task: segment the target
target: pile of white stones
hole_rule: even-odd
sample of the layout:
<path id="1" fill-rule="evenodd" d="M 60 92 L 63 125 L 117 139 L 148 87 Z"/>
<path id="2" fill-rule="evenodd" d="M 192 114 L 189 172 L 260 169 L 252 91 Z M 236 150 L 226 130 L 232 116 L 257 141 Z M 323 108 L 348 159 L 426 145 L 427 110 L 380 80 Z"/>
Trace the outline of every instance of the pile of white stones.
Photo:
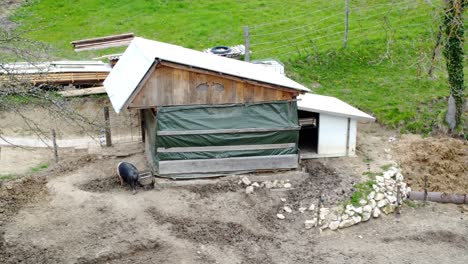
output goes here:
<path id="1" fill-rule="evenodd" d="M 320 208 L 320 214 L 318 224 L 322 230 L 328 228 L 332 230 L 336 230 L 340 228 L 345 228 L 359 223 L 368 221 L 371 217 L 378 218 L 381 214 L 381 212 L 388 214 L 393 213 L 399 204 L 397 202 L 399 194 L 400 204 L 408 197 L 411 190 L 403 180 L 404 178 L 400 170 L 392 166 L 390 169 L 384 172 L 382 176 L 375 176 L 375 184 L 372 185 L 372 191 L 367 195 L 366 199 L 361 199 L 359 202 L 359 206 L 354 206 L 349 204 L 344 208 L 336 208 L 335 210 L 331 210 L 328 208 Z M 307 220 L 304 222 L 306 229 L 311 228 L 311 224 L 313 221 L 315 226 L 316 220 Z"/>
<path id="2" fill-rule="evenodd" d="M 240 179 L 239 184 L 246 186 L 245 190 L 246 194 L 250 194 L 254 192 L 255 188 L 265 188 L 269 189 L 278 188 L 291 188 L 292 184 L 288 181 L 290 180 L 283 180 L 279 181 L 277 180 L 271 181 L 257 182 L 253 182 L 248 179 L 249 178 L 245 176 Z"/>
<path id="3" fill-rule="evenodd" d="M 372 191 L 364 198 L 359 201 L 359 205 L 355 205 L 349 204 L 344 207 L 327 208 L 323 207 L 319 208 L 313 204 L 308 207 L 300 207 L 296 209 L 302 214 L 311 215 L 310 219 L 304 221 L 305 229 L 310 229 L 313 227 L 320 227 L 320 230 L 328 229 L 335 230 L 352 226 L 359 223 L 368 221 L 372 218 L 378 218 L 382 213 L 389 214 L 393 212 L 408 197 L 411 190 L 404 181 L 404 178 L 399 169 L 395 167 L 391 167 L 381 175 L 375 177 L 375 184 L 372 185 Z M 256 182 L 252 182 L 245 176 L 239 180 L 239 184 L 245 186 L 245 190 L 246 194 L 252 194 L 256 188 L 265 188 L 269 189 L 280 188 L 291 188 L 292 186 L 289 180 Z M 286 204 L 286 198 L 280 198 L 285 205 L 282 209 L 276 216 L 279 219 L 285 219 L 287 214 L 292 214 L 294 209 Z"/>

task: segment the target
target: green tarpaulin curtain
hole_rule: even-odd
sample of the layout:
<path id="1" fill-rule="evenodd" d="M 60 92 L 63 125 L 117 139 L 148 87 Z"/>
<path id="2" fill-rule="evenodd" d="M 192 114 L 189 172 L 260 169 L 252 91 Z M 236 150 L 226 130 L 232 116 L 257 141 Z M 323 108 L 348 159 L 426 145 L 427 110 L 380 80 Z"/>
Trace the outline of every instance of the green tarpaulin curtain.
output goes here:
<path id="1" fill-rule="evenodd" d="M 151 145 L 151 149 L 156 167 L 158 161 L 206 159 L 237 157 L 278 155 L 297 154 L 297 146 L 299 135 L 299 127 L 297 113 L 297 105 L 295 101 L 279 101 L 273 102 L 221 105 L 201 105 L 157 107 L 156 122 L 148 122 L 146 118 L 154 118 L 149 110 L 145 117 L 146 127 L 150 126 L 154 129 L 148 129 L 147 133 L 151 134 L 148 139 Z M 277 144 L 281 143 L 295 143 L 294 147 L 262 149 L 234 150 L 226 151 L 204 151 L 158 152 L 157 149 L 223 146 L 231 146 Z M 196 130 L 204 131 L 204 134 L 180 135 L 165 135 L 168 133 L 157 134 L 163 131 L 182 132 Z M 223 129 L 235 129 L 237 132 L 227 133 L 216 133 Z M 249 129 L 250 132 L 242 132 L 242 129 Z M 264 130 L 266 131 L 251 131 L 256 129 Z"/>

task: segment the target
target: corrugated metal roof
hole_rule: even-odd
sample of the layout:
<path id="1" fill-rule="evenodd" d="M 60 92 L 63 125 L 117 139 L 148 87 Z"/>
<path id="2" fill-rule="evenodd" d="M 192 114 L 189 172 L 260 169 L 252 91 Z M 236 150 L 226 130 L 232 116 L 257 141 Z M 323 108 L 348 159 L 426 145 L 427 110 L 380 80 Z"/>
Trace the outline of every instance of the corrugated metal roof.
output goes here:
<path id="1" fill-rule="evenodd" d="M 175 63 L 212 71 L 269 84 L 280 86 L 305 92 L 309 92 L 309 89 L 298 83 L 282 75 L 265 68 L 263 66 L 228 58 L 226 58 L 170 44 L 139 38 L 135 38 L 131 43 L 105 81 L 104 85 L 116 112 L 120 112 L 126 105 L 128 100 L 156 59 Z"/>
<path id="2" fill-rule="evenodd" d="M 346 103 L 337 98 L 333 97 L 314 94 L 307 93 L 298 96 L 298 109 L 310 112 L 325 113 L 332 115 L 339 116 L 348 117 L 359 120 L 364 121 L 374 121 L 375 118 Z"/>
<path id="3" fill-rule="evenodd" d="M 0 68 L 0 74 L 30 74 L 53 73 L 60 73 L 83 72 L 110 72 L 112 68 L 108 64 L 101 61 L 54 61 L 50 62 L 39 62 L 37 63 L 21 62 L 6 64 L 2 64 Z"/>

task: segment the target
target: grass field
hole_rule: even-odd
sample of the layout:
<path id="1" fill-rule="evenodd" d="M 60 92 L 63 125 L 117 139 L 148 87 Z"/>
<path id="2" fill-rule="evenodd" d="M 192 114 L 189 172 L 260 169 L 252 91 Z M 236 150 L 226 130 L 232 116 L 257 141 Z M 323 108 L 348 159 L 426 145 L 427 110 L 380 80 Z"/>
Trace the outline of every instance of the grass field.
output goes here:
<path id="1" fill-rule="evenodd" d="M 85 0 L 65 1 L 44 0 L 34 1 L 16 11 L 12 19 L 21 25 L 20 29 L 30 30 L 28 37 L 51 44 L 55 58 L 78 59 L 87 59 L 106 54 L 121 52 L 123 48 L 116 48 L 100 51 L 74 53 L 69 42 L 73 40 L 121 33 L 132 32 L 139 36 L 176 44 L 195 49 L 201 49 L 219 45 L 234 45 L 243 43 L 243 26 L 249 25 L 251 37 L 252 55 L 253 59 L 278 58 L 285 63 L 290 76 L 310 87 L 317 93 L 336 96 L 376 116 L 382 124 L 411 132 L 426 133 L 442 122 L 446 99 L 449 93 L 443 59 L 438 49 L 435 64 L 435 73 L 431 78 L 427 74 L 438 29 L 440 7 L 435 4 L 442 1 L 413 0 L 356 0 L 350 1 L 349 36 L 347 47 L 343 48 L 344 0 L 316 1 L 283 1 L 279 0 L 255 1 L 213 1 Z"/>

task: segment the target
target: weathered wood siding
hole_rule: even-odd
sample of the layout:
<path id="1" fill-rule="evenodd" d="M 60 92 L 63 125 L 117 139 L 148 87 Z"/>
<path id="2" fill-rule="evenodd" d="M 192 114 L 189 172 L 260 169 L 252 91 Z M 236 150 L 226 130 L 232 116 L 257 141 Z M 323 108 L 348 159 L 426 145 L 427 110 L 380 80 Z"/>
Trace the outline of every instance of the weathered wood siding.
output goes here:
<path id="1" fill-rule="evenodd" d="M 155 161 L 156 149 L 156 129 L 157 131 L 156 123 L 157 121 L 154 109 L 144 109 L 143 112 L 144 125 L 145 125 L 144 129 L 145 133 L 145 152 L 148 164 L 151 171 L 153 172 L 157 171 L 157 162 Z"/>
<path id="2" fill-rule="evenodd" d="M 218 76 L 214 74 L 204 73 L 166 66 L 159 65 L 151 75 L 142 88 L 136 95 L 129 106 L 131 108 L 144 108 L 160 106 L 180 105 L 211 104 L 241 103 L 252 102 L 277 101 L 293 99 L 300 92 L 291 91 L 280 88 L 276 89 L 241 81 L 235 78 Z"/>

